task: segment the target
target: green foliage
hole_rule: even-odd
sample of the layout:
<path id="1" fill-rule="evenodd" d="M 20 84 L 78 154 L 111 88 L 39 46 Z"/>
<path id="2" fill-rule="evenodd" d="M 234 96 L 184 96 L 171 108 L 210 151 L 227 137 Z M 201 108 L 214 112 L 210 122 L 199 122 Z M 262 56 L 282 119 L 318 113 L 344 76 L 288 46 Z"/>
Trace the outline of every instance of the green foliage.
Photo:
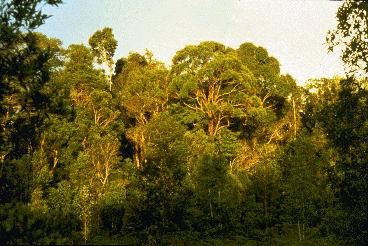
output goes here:
<path id="1" fill-rule="evenodd" d="M 278 161 L 282 174 L 283 198 L 285 202 L 282 206 L 284 210 L 282 219 L 287 223 L 293 224 L 298 226 L 300 242 L 306 240 L 304 239 L 311 236 L 307 235 L 309 228 L 318 227 L 323 215 L 323 211 L 320 206 L 320 202 L 323 198 L 325 193 L 331 193 L 327 185 L 327 173 L 326 171 L 329 166 L 329 153 L 324 151 L 323 147 L 326 143 L 323 137 L 318 136 L 314 137 L 305 136 L 302 132 L 295 141 L 286 146 Z"/>
<path id="2" fill-rule="evenodd" d="M 68 242 L 66 237 L 65 237 L 58 231 L 54 230 L 51 225 L 52 218 L 48 216 L 48 213 L 37 210 L 34 203 L 32 205 L 28 205 L 21 203 L 8 203 L 0 205 L 0 213 L 2 225 L 1 228 L 1 239 L 4 244 L 40 244 L 44 245 L 55 244 L 65 244 Z"/>
<path id="3" fill-rule="evenodd" d="M 306 99 L 304 108 L 303 112 L 300 113 L 301 117 L 301 122 L 303 126 L 311 133 L 314 129 L 314 128 L 318 128 L 318 119 L 320 114 L 324 107 L 331 105 L 335 103 L 338 97 L 339 91 L 341 90 L 340 81 L 343 78 L 335 77 L 332 79 L 323 78 L 319 79 L 313 79 L 309 80 L 305 87 L 306 91 L 304 93 Z"/>
<path id="4" fill-rule="evenodd" d="M 165 111 L 168 101 L 167 91 L 168 79 L 168 71 L 161 63 L 152 59 L 152 54 L 147 50 L 144 56 L 137 53 L 131 53 L 127 59 L 124 58 L 125 62 L 121 69 L 120 73 L 114 78 L 114 92 L 116 89 L 116 100 L 126 118 L 125 122 L 130 129 L 126 132 L 126 136 L 134 145 L 133 161 L 137 168 L 141 166 L 145 158 L 145 152 L 147 145 L 145 130 L 146 125 L 152 117 L 157 116 L 160 112 Z"/>
<path id="5" fill-rule="evenodd" d="M 88 223 L 92 214 L 92 209 L 94 205 L 94 203 L 90 189 L 87 185 L 83 185 L 79 190 L 75 198 L 74 203 L 76 204 L 75 207 L 77 209 L 77 213 L 84 225 L 84 234 L 85 244 L 89 233 L 89 227 Z"/>
<path id="6" fill-rule="evenodd" d="M 204 231 L 211 234 L 216 235 L 229 232 L 236 227 L 239 220 L 240 214 L 239 206 L 240 204 L 239 195 L 240 185 L 230 171 L 229 165 L 225 158 L 213 155 L 205 154 L 199 161 L 192 178 L 194 195 L 192 205 L 188 210 L 192 227 L 197 230 Z M 192 207 L 195 203 L 196 207 Z"/>
<path id="7" fill-rule="evenodd" d="M 110 90 L 111 92 L 112 76 L 111 77 L 113 61 L 112 58 L 114 55 L 115 51 L 117 47 L 117 40 L 114 39 L 114 36 L 112 32 L 112 28 L 106 27 L 102 30 L 103 31 L 98 30 L 89 38 L 88 42 L 91 47 L 92 52 L 93 54 L 97 59 L 97 63 L 101 65 L 103 61 L 106 65 L 106 71 L 107 73 L 107 68 L 109 68 L 109 75 L 105 75 L 107 76 L 107 81 L 110 85 Z"/>
<path id="8" fill-rule="evenodd" d="M 240 152 L 241 148 L 241 144 L 239 140 L 237 138 L 237 134 L 236 134 L 232 132 L 228 129 L 226 128 L 222 128 L 218 136 L 216 136 L 216 149 L 218 149 L 219 153 L 219 155 L 223 156 L 229 159 L 230 160 L 232 160 L 237 157 Z"/>
<path id="9" fill-rule="evenodd" d="M 363 226 L 367 221 L 366 210 L 367 212 L 367 195 L 365 191 L 367 188 L 367 178 L 368 178 L 366 153 L 367 115 L 367 107 L 366 103 L 367 93 L 366 89 L 360 87 L 358 82 L 354 82 L 353 78 L 341 81 L 341 88 L 335 103 L 325 106 L 321 111 L 320 120 L 328 138 L 337 152 L 336 161 L 336 165 L 333 171 L 332 185 L 336 190 L 336 195 L 344 206 L 343 211 L 346 217 L 344 226 L 344 230 L 340 230 L 337 234 L 346 239 L 348 244 L 364 244 L 366 241 L 367 230 Z"/>
<path id="10" fill-rule="evenodd" d="M 106 27 L 102 30 L 102 31 L 98 30 L 90 37 L 89 41 L 89 45 L 91 46 L 93 53 L 97 58 L 98 65 L 103 63 L 101 62 L 110 63 L 117 47 L 117 42 L 114 38 L 114 36 L 112 33 L 112 28 Z"/>
<path id="11" fill-rule="evenodd" d="M 39 146 L 42 127 L 52 104 L 53 91 L 48 89 L 51 74 L 58 65 L 54 63 L 59 44 L 55 39 L 53 43 L 42 35 L 32 32 L 49 17 L 36 9 L 43 3 L 57 6 L 61 1 L 39 1 L 2 1 L 0 8 L 1 17 L 0 28 L 0 98 L 1 105 L 0 110 L 0 140 L 1 170 L 0 181 L 2 203 L 18 200 L 29 201 L 31 192 L 29 189 L 32 181 L 32 165 L 30 161 L 33 151 Z M 51 43 L 57 46 L 51 47 Z M 29 172 L 28 176 L 25 172 Z"/>
<path id="12" fill-rule="evenodd" d="M 263 80 L 269 83 L 274 83 L 278 78 L 280 71 L 280 65 L 278 61 L 273 57 L 269 57 L 268 53 L 266 49 L 262 47 L 257 47 L 251 43 L 245 43 L 241 44 L 237 50 L 237 52 L 244 65 L 246 65 L 258 80 L 259 79 Z"/>
<path id="13" fill-rule="evenodd" d="M 339 243 L 331 233 L 346 237 L 342 242 L 359 244 L 363 242 L 366 204 L 362 190 L 366 189 L 366 81 L 347 80 L 339 83 L 340 78 L 312 80 L 303 93 L 290 75 L 280 75 L 280 63 L 264 49 L 245 42 L 236 50 L 219 43 L 208 41 L 179 50 L 173 58 L 171 69 L 153 58 L 152 52 L 146 50 L 145 54 L 132 53 L 116 62 L 114 77 L 110 76 L 117 43 L 110 27 L 99 30 L 89 39 L 90 48 L 83 45 L 70 45 L 66 51 L 61 48 L 61 41 L 32 31 L 48 17 L 37 11 L 40 2 L 58 6 L 61 1 L 36 1 L 3 1 L 1 6 L 0 63 L 1 72 L 0 95 L 0 189 L 1 193 L 0 218 L 1 241 L 11 244 L 104 244 L 237 245 L 335 245 Z M 100 65 L 103 61 L 110 70 L 107 80 L 111 84 L 109 93 L 103 70 L 94 68 L 95 57 Z M 344 6 L 364 6 L 349 1 Z"/>
<path id="14" fill-rule="evenodd" d="M 187 46 L 182 50 L 177 52 L 173 59 L 172 71 L 173 75 L 173 79 L 169 87 L 169 92 L 184 105 L 197 114 L 200 114 L 201 121 L 197 124 L 211 135 L 214 136 L 224 127 L 229 126 L 230 122 L 234 115 L 245 117 L 247 107 L 251 106 L 251 101 L 245 100 L 245 94 L 252 94 L 252 85 L 254 85 L 254 78 L 250 71 L 244 66 L 234 52 L 225 52 L 223 45 L 215 42 L 203 42 L 196 46 Z"/>
<path id="15" fill-rule="evenodd" d="M 63 85 L 66 92 L 66 96 L 71 96 L 73 100 L 77 103 L 83 100 L 86 94 L 91 92 L 91 90 L 96 89 L 100 89 L 104 88 L 104 80 L 101 71 L 97 70 L 93 67 L 93 55 L 87 47 L 83 45 L 70 45 L 67 51 L 67 61 L 63 70 L 58 74 L 59 79 L 58 83 Z"/>
<path id="16" fill-rule="evenodd" d="M 258 163 L 257 163 L 249 169 L 249 173 L 245 173 L 241 172 L 239 175 L 245 190 L 243 192 L 245 207 L 243 210 L 244 222 L 243 226 L 249 230 L 248 236 L 249 235 L 256 238 L 265 233 L 263 230 L 268 230 L 280 222 L 279 220 L 280 200 L 280 192 L 281 188 L 279 171 L 275 164 L 275 152 L 268 153 L 265 151 L 260 159 Z"/>
<path id="17" fill-rule="evenodd" d="M 366 38 L 367 32 L 367 2 L 363 1 L 357 1 L 347 0 L 341 5 L 336 14 L 338 25 L 336 30 L 329 31 L 326 40 L 329 51 L 333 51 L 334 48 L 342 44 L 344 48 L 343 52 L 342 59 L 346 67 L 346 72 L 352 75 L 363 70 L 365 74 L 368 70 L 367 61 L 367 52 L 366 54 L 367 42 Z"/>
<path id="18" fill-rule="evenodd" d="M 185 203 L 183 204 L 185 197 L 186 189 L 183 185 L 186 174 L 186 164 L 187 148 L 183 141 L 185 131 L 179 123 L 175 121 L 175 118 L 164 112 L 158 115 L 151 120 L 147 126 L 150 141 L 147 150 L 146 161 L 143 166 L 142 174 L 141 187 L 146 196 L 142 203 L 145 204 L 143 210 L 140 211 L 141 215 L 140 218 L 145 225 L 153 230 L 169 231 L 178 228 L 184 228 L 184 219 Z"/>

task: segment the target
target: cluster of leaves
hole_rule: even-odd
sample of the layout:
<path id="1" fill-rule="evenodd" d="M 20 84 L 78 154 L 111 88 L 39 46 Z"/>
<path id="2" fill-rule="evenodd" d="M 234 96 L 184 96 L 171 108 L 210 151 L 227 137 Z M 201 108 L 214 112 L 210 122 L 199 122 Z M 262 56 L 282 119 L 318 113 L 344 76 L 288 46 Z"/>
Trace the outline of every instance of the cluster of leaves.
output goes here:
<path id="1" fill-rule="evenodd" d="M 368 72 L 367 53 L 368 44 L 367 42 L 368 34 L 367 30 L 368 24 L 367 18 L 368 3 L 365 1 L 357 1 L 349 0 L 344 2 L 338 11 L 336 17 L 338 21 L 337 30 L 329 31 L 326 39 L 328 48 L 331 52 L 336 47 L 340 47 L 341 44 L 344 48 L 343 52 L 342 59 L 346 67 L 346 72 L 353 76 L 362 69 L 366 74 Z"/>

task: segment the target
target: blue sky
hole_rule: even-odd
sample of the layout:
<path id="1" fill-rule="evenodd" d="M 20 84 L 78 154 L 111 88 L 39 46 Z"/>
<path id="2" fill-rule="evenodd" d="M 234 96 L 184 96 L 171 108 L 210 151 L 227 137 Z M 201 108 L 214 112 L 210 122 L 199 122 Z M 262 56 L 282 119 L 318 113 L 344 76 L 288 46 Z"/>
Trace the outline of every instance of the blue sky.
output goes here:
<path id="1" fill-rule="evenodd" d="M 128 56 L 129 52 L 139 52 L 143 54 L 145 47 L 153 52 L 156 59 L 164 62 L 170 66 L 173 55 L 179 50 L 190 44 L 198 44 L 202 41 L 216 41 L 236 49 L 244 42 L 251 42 L 268 50 L 269 54 L 277 58 L 281 64 L 281 73 L 288 73 L 296 79 L 299 84 L 310 78 L 331 77 L 336 74 L 343 72 L 339 52 L 327 54 L 327 50 L 323 45 L 328 30 L 336 28 L 335 14 L 342 2 L 290 0 L 259 0 L 255 1 L 245 0 L 98 0 L 64 0 L 65 3 L 56 8 L 47 6 L 43 8 L 44 13 L 54 15 L 38 30 L 50 37 L 55 37 L 63 41 L 65 47 L 71 44 L 83 44 L 88 45 L 88 39 L 95 31 L 100 30 L 107 26 L 112 28 L 119 45 L 113 60 Z"/>

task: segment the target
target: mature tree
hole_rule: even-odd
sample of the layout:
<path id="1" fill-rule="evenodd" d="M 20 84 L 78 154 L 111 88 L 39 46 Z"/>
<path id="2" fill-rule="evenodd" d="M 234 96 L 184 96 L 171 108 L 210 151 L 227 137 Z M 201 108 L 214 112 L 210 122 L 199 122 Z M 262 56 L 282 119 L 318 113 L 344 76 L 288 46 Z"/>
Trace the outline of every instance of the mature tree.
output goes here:
<path id="1" fill-rule="evenodd" d="M 107 79 L 107 82 L 110 87 L 110 92 L 111 90 L 112 78 L 111 76 L 113 63 L 112 57 L 114 56 L 115 51 L 117 47 L 117 40 L 114 39 L 114 36 L 112 32 L 112 28 L 106 27 L 101 31 L 99 30 L 94 33 L 89 39 L 89 45 L 90 45 L 94 55 L 98 58 L 97 59 L 98 64 L 102 64 L 102 62 L 104 62 L 106 66 L 106 74 L 109 67 L 109 74 L 106 75 Z"/>
<path id="2" fill-rule="evenodd" d="M 302 127 L 307 129 L 311 134 L 315 128 L 318 128 L 318 122 L 320 115 L 321 111 L 325 107 L 335 103 L 339 97 L 339 93 L 341 89 L 340 80 L 343 78 L 336 76 L 331 79 L 326 78 L 316 79 L 311 79 L 306 82 L 305 89 L 303 95 L 304 98 L 303 109 L 300 113 Z"/>
<path id="3" fill-rule="evenodd" d="M 235 52 L 231 49 L 226 49 L 224 45 L 214 42 L 202 42 L 198 46 L 190 45 L 177 52 L 173 59 L 172 72 L 174 77 L 170 85 L 170 93 L 191 111 L 189 117 L 193 119 L 191 123 L 203 127 L 206 132 L 211 136 L 215 136 L 222 128 L 230 126 L 233 118 L 241 118 L 245 120 L 250 115 L 249 108 L 255 106 L 260 106 L 260 100 L 255 96 L 254 77 L 247 67 L 243 65 Z"/>
<path id="4" fill-rule="evenodd" d="M 298 90 L 296 82 L 289 74 L 285 75 L 280 75 L 280 65 L 276 58 L 270 56 L 265 48 L 261 47 L 257 47 L 251 43 L 244 43 L 236 50 L 242 62 L 254 75 L 256 79 L 255 86 L 257 89 L 256 95 L 260 98 L 262 111 L 249 119 L 249 122 L 245 128 L 245 131 L 248 136 L 253 142 L 261 140 L 268 142 L 274 139 L 282 139 L 282 137 L 277 137 L 280 133 L 285 126 L 289 124 L 288 113 L 293 112 L 295 108 L 295 101 L 297 100 Z"/>
<path id="5" fill-rule="evenodd" d="M 4 192 L 1 199 L 11 199 L 11 197 L 7 197 L 6 193 L 21 189 L 25 186 L 18 184 L 11 188 L 10 176 L 17 175 L 14 172 L 17 168 L 10 166 L 16 164 L 10 160 L 19 158 L 24 154 L 31 154 L 40 142 L 39 137 L 42 131 L 41 127 L 46 116 L 51 102 L 52 94 L 46 88 L 46 84 L 49 80 L 52 69 L 52 65 L 51 61 L 55 54 L 51 47 L 46 48 L 40 45 L 40 35 L 33 32 L 36 28 L 40 26 L 48 16 L 37 10 L 41 3 L 45 3 L 57 6 L 62 1 L 58 0 L 44 1 L 39 0 L 37 1 L 2 1 L 0 9 L 1 16 L 0 31 L 0 96 L 1 106 L 0 110 L 1 116 L 0 142 L 1 166 L 1 186 Z M 20 179 L 15 179 L 17 183 L 30 179 L 24 177 L 23 181 Z M 27 200 L 30 194 L 23 197 Z M 19 196 L 13 194 L 12 199 Z M 29 162 L 28 168 L 32 168 Z"/>
<path id="6" fill-rule="evenodd" d="M 90 50 L 86 46 L 82 45 L 70 45 L 67 51 L 67 60 L 65 66 L 63 70 L 58 72 L 54 79 L 55 87 L 59 88 L 59 93 L 72 101 L 72 105 L 85 105 L 88 100 L 88 96 L 95 88 L 100 90 L 104 89 L 104 82 L 103 73 L 99 70 L 94 68 L 93 63 L 94 58 Z"/>
<path id="7" fill-rule="evenodd" d="M 365 1 L 360 1 L 346 0 L 339 9 L 336 16 L 338 23 L 337 30 L 329 31 L 326 39 L 329 51 L 333 51 L 335 47 L 339 49 L 341 44 L 344 48 L 342 58 L 346 68 L 346 72 L 351 75 L 362 70 L 366 73 L 368 72 L 368 17 L 367 19 L 368 3 Z"/>
<path id="8" fill-rule="evenodd" d="M 332 146 L 337 150 L 336 163 L 333 169 L 336 173 L 335 177 L 332 181 L 332 185 L 336 191 L 336 195 L 340 200 L 343 205 L 343 210 L 344 215 L 341 219 L 345 220 L 344 229 L 337 233 L 350 244 L 361 245 L 367 243 L 367 230 L 364 225 L 367 223 L 367 208 L 368 170 L 367 165 L 368 161 L 365 153 L 367 152 L 367 133 L 368 135 L 367 122 L 368 112 L 366 103 L 368 90 L 354 86 L 359 83 L 351 78 L 342 81 L 342 85 L 335 103 L 324 106 L 319 115 L 319 119 L 322 123 L 326 133 L 327 137 L 331 142 Z"/>
<path id="9" fill-rule="evenodd" d="M 85 240 L 94 228 L 99 228 L 101 220 L 100 213 L 103 209 L 104 197 L 110 190 L 113 182 L 115 191 L 122 187 L 123 175 L 116 175 L 121 169 L 119 152 L 120 144 L 117 136 L 120 128 L 116 121 L 119 114 L 115 109 L 111 94 L 105 91 L 105 80 L 102 70 L 93 68 L 93 56 L 88 48 L 82 45 L 71 45 L 67 51 L 67 57 L 64 68 L 54 73 L 50 81 L 58 91 L 57 96 L 63 99 L 64 114 L 51 114 L 44 122 L 46 127 L 42 135 L 43 145 L 35 153 L 31 159 L 39 164 L 34 166 L 41 170 L 34 176 L 42 176 L 45 180 L 47 172 L 41 172 L 42 163 L 47 166 L 47 170 L 53 174 L 44 198 L 54 216 L 60 216 L 68 223 L 72 223 L 72 227 L 64 229 L 63 234 L 67 236 L 72 236 L 73 240 L 78 239 L 70 234 L 79 230 L 79 226 L 83 227 Z M 65 227 L 64 222 L 57 222 L 58 226 Z M 91 226 L 94 222 L 95 227 Z"/>
<path id="10" fill-rule="evenodd" d="M 36 37 L 33 33 L 34 30 L 44 23 L 45 20 L 51 16 L 42 13 L 41 10 L 37 10 L 40 4 L 44 2 L 53 6 L 57 6 L 63 1 L 59 0 L 38 0 L 30 2 L 23 0 L 19 1 L 13 0 L 11 1 L 2 1 L 0 8 L 1 15 L 0 34 L 0 51 L 1 61 L 0 65 L 1 77 L 1 83 L 0 100 L 7 91 L 9 84 L 10 77 L 15 76 L 19 76 L 22 71 L 19 71 L 20 66 L 22 65 L 20 61 L 25 60 L 26 56 L 30 56 L 33 52 L 29 53 L 25 51 L 32 51 L 37 44 Z M 28 31 L 23 34 L 24 30 Z M 23 49 L 17 49 L 21 47 Z"/>
<path id="11" fill-rule="evenodd" d="M 187 122 L 202 128 L 210 135 L 215 136 L 222 128 L 231 127 L 234 132 L 242 129 L 248 138 L 252 139 L 256 129 L 265 135 L 271 134 L 269 128 L 286 114 L 287 99 L 291 92 L 296 88 L 296 84 L 290 75 L 280 76 L 280 65 L 274 57 L 270 57 L 265 49 L 261 47 L 257 47 L 250 43 L 244 43 L 236 51 L 216 42 L 202 42 L 198 46 L 190 45 L 177 52 L 173 59 L 172 71 L 173 79 L 169 88 L 173 97 L 178 99 L 187 109 L 182 110 Z"/>
<path id="12" fill-rule="evenodd" d="M 1 205 L 2 224 L 7 226 L 1 228 L 1 239 L 2 243 L 23 244 L 50 244 L 54 239 L 60 237 L 53 233 L 45 236 L 45 222 L 49 220 L 45 204 L 42 198 L 44 186 L 49 182 L 50 175 L 48 165 L 43 156 L 43 147 L 42 135 L 45 121 L 52 110 L 53 90 L 49 85 L 51 75 L 59 66 L 58 52 L 60 48 L 60 41 L 56 40 L 52 41 L 44 36 L 34 32 L 49 16 L 42 14 L 40 8 L 46 4 L 56 6 L 63 2 L 59 0 L 37 0 L 33 1 L 19 0 L 12 1 L 1 1 L 0 8 L 0 122 L 0 148 L 1 162 L 0 181 L 1 202 L 8 205 Z M 18 203 L 19 199 L 29 204 Z"/>
<path id="13" fill-rule="evenodd" d="M 127 132 L 127 137 L 134 143 L 134 163 L 138 169 L 144 160 L 144 157 L 146 139 L 144 127 L 152 117 L 165 110 L 168 100 L 167 92 L 168 80 L 168 71 L 161 62 L 152 59 L 151 53 L 147 50 L 145 55 L 143 56 L 137 53 L 131 53 L 127 59 L 120 59 L 126 61 L 114 81 L 114 86 L 117 92 L 117 100 L 124 110 L 123 111 L 126 116 L 132 120 L 131 122 L 127 122 L 127 124 L 130 128 Z"/>
<path id="14" fill-rule="evenodd" d="M 332 141 L 332 145 L 338 150 L 339 157 L 335 168 L 338 174 L 336 179 L 331 183 L 337 188 L 337 195 L 343 205 L 344 216 L 341 218 L 347 221 L 343 224 L 344 228 L 337 234 L 344 238 L 348 244 L 353 244 L 360 245 L 367 244 L 367 231 L 363 225 L 367 224 L 367 183 L 368 176 L 367 159 L 365 154 L 367 142 L 367 104 L 366 106 L 367 95 L 366 80 L 358 81 L 353 77 L 361 72 L 365 74 L 368 72 L 367 55 L 367 46 L 368 34 L 367 30 L 368 22 L 367 16 L 368 4 L 364 1 L 353 1 L 349 0 L 344 2 L 337 12 L 338 25 L 336 30 L 327 34 L 327 42 L 331 51 L 341 43 L 344 47 L 342 59 L 347 69 L 347 74 L 348 78 L 340 81 L 341 88 L 335 103 L 326 106 L 322 111 L 321 120 L 326 131 L 328 138 Z"/>
<path id="15" fill-rule="evenodd" d="M 280 65 L 276 58 L 269 56 L 267 50 L 262 47 L 257 47 L 251 43 L 244 43 L 239 46 L 240 47 L 236 50 L 242 62 L 253 74 L 257 80 L 257 81 L 262 87 L 262 91 L 264 100 L 268 99 L 271 95 L 276 93 L 276 91 L 281 89 L 280 86 L 276 86 L 279 81 L 280 69 Z M 288 94 L 289 92 L 287 89 L 284 93 Z"/>
<path id="16" fill-rule="evenodd" d="M 44 50 L 50 50 L 52 56 L 48 62 L 51 69 L 52 74 L 59 70 L 64 66 L 65 62 L 65 58 L 67 53 L 65 49 L 63 48 L 62 47 L 62 41 L 56 38 L 50 38 L 48 37 L 44 34 L 36 32 L 38 43 L 38 47 L 39 47 Z"/>

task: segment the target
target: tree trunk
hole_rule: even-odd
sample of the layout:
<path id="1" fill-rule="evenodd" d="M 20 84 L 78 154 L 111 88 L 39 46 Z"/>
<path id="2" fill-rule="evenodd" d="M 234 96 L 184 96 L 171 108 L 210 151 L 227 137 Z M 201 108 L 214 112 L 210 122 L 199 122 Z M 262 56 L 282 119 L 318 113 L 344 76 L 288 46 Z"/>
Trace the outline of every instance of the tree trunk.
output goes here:
<path id="1" fill-rule="evenodd" d="M 300 222 L 298 218 L 298 229 L 300 244 L 302 242 L 302 238 L 301 233 Z"/>
<path id="2" fill-rule="evenodd" d="M 111 90 L 111 86 L 110 82 L 111 78 L 109 78 L 108 71 L 107 72 L 108 68 L 108 64 L 107 53 L 106 51 L 103 51 L 104 55 L 104 60 L 106 67 L 106 72 L 105 70 L 108 86 L 110 83 L 110 92 Z"/>
<path id="3" fill-rule="evenodd" d="M 85 243 L 86 245 L 87 235 L 87 219 L 85 219 L 84 222 L 84 235 Z"/>
<path id="4" fill-rule="evenodd" d="M 215 120 L 211 119 L 208 126 L 208 131 L 210 135 L 210 136 L 214 136 L 214 121 Z"/>
<path id="5" fill-rule="evenodd" d="M 294 140 L 296 140 L 297 128 L 296 121 L 296 117 L 295 102 L 293 98 L 293 106 L 294 120 Z"/>
<path id="6" fill-rule="evenodd" d="M 133 152 L 134 163 L 137 170 L 139 170 L 140 166 L 139 153 L 140 153 L 139 148 L 139 144 L 137 143 L 135 143 L 134 148 L 134 154 Z"/>
<path id="7" fill-rule="evenodd" d="M 209 189 L 209 195 L 210 205 L 209 203 L 210 207 L 210 210 L 211 218 L 213 218 L 213 214 L 212 205 L 210 194 L 211 196 L 211 189 Z"/>

